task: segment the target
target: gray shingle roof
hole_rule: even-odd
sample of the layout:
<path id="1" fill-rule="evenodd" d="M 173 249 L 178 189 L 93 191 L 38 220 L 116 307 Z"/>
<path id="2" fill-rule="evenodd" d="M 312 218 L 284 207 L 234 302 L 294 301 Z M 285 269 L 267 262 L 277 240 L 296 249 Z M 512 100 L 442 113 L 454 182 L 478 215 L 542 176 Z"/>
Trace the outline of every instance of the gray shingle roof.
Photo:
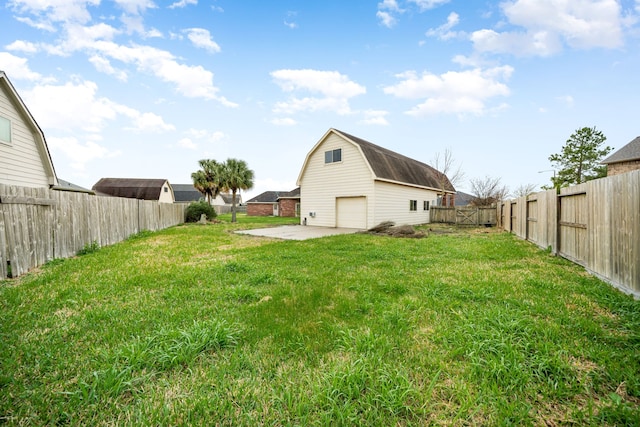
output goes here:
<path id="1" fill-rule="evenodd" d="M 282 192 L 276 191 L 266 191 L 252 198 L 245 203 L 274 203 L 277 201 L 278 195 Z"/>
<path id="2" fill-rule="evenodd" d="M 126 178 L 102 178 L 91 188 L 100 194 L 109 196 L 131 198 L 147 200 L 159 200 L 163 185 L 168 181 L 165 179 L 148 179 Z"/>
<path id="3" fill-rule="evenodd" d="M 233 201 L 233 194 L 231 193 L 220 193 L 219 195 L 223 200 L 225 203 L 226 204 L 231 205 Z M 237 204 L 240 200 L 240 195 L 238 194 L 236 194 L 236 202 Z"/>
<path id="4" fill-rule="evenodd" d="M 437 189 L 441 188 L 440 182 L 444 182 L 444 189 L 455 193 L 455 189 L 446 176 L 432 167 L 426 164 L 402 155 L 341 131 L 333 129 L 344 137 L 359 145 L 377 178 L 383 179 Z"/>
<path id="5" fill-rule="evenodd" d="M 52 189 L 62 191 L 67 191 L 83 193 L 91 194 L 95 195 L 95 191 L 91 190 L 85 188 L 67 181 L 59 178 L 58 181 L 58 185 L 52 187 Z"/>
<path id="6" fill-rule="evenodd" d="M 174 195 L 175 202 L 185 202 L 198 201 L 205 196 L 197 190 L 192 184 L 172 184 Z"/>
<path id="7" fill-rule="evenodd" d="M 254 197 L 245 203 L 275 203 L 280 198 L 300 198 L 300 187 L 290 191 L 266 191 Z"/>
<path id="8" fill-rule="evenodd" d="M 300 198 L 300 187 L 297 187 L 297 188 L 288 192 L 281 192 L 278 196 L 278 198 Z"/>
<path id="9" fill-rule="evenodd" d="M 615 152 L 610 156 L 605 159 L 600 163 L 604 164 L 609 164 L 622 162 L 636 160 L 640 159 L 640 137 L 636 137 L 636 138 Z"/>

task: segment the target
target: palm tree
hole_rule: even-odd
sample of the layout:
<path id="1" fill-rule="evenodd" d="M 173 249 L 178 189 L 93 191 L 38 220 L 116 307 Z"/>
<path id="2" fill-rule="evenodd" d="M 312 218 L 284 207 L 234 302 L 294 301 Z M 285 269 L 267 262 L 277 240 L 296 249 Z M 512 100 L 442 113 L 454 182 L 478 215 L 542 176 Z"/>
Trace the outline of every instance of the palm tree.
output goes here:
<path id="1" fill-rule="evenodd" d="M 245 190 L 253 187 L 254 172 L 250 169 L 245 161 L 231 158 L 230 157 L 222 166 L 221 188 L 225 191 L 232 191 L 232 222 L 236 222 L 236 195 L 238 191 L 243 189 Z"/>
<path id="2" fill-rule="evenodd" d="M 216 161 L 211 159 L 203 159 L 198 162 L 201 169 L 191 174 L 191 179 L 192 177 L 194 187 L 205 196 L 209 204 L 211 204 L 211 200 L 217 197 L 221 189 L 221 179 L 222 165 Z"/>

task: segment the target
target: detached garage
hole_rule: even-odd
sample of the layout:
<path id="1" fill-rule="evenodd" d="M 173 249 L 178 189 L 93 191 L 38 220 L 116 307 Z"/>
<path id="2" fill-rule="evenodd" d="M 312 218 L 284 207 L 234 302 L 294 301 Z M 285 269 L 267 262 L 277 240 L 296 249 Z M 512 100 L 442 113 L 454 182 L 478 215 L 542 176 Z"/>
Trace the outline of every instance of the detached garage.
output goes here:
<path id="1" fill-rule="evenodd" d="M 455 190 L 445 175 L 428 165 L 335 129 L 330 129 L 311 150 L 306 157 L 297 182 L 300 187 L 300 209 L 301 223 L 318 226 L 368 229 L 384 221 L 392 221 L 399 225 L 428 223 L 430 206 L 434 205 L 440 196 L 452 200 Z"/>

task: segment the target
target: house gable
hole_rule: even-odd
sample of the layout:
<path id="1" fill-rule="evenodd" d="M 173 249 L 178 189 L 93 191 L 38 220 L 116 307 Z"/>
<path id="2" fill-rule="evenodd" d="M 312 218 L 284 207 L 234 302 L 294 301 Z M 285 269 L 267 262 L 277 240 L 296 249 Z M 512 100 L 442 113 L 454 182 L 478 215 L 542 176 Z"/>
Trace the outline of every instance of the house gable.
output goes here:
<path id="1" fill-rule="evenodd" d="M 0 183 L 10 185 L 33 187 L 49 187 L 59 184 L 43 132 L 38 125 L 4 72 L 0 70 L 0 115 L 5 131 L 0 139 Z"/>

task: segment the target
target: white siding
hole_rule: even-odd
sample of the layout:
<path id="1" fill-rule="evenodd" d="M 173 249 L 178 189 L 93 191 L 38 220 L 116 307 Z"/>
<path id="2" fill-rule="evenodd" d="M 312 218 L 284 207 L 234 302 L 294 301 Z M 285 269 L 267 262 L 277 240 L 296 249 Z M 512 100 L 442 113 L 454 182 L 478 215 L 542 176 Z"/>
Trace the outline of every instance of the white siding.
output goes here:
<path id="1" fill-rule="evenodd" d="M 165 182 L 162 187 L 159 198 L 159 202 L 164 203 L 172 203 L 174 202 L 174 198 L 173 191 L 168 182 Z"/>
<path id="2" fill-rule="evenodd" d="M 373 177 L 362 155 L 356 146 L 331 132 L 322 143 L 310 154 L 300 179 L 301 195 L 301 222 L 306 218 L 308 225 L 336 227 L 336 197 L 356 197 L 363 196 L 367 198 L 367 211 L 372 212 L 374 200 L 373 193 Z M 324 164 L 324 152 L 338 148 L 342 149 L 342 162 Z M 315 212 L 315 217 L 310 216 L 309 212 Z"/>
<path id="3" fill-rule="evenodd" d="M 376 203 L 374 209 L 374 215 L 370 215 L 368 229 L 384 221 L 392 221 L 399 225 L 411 224 L 412 225 L 424 224 L 429 222 L 429 211 L 424 211 L 424 201 L 429 201 L 431 206 L 437 198 L 437 194 L 435 191 L 377 181 L 375 184 L 375 195 Z M 417 200 L 417 207 L 416 211 L 410 211 L 410 200 Z"/>
<path id="4" fill-rule="evenodd" d="M 25 119 L 5 91 L 3 85 L 0 84 L 0 116 L 10 119 L 11 125 L 12 141 L 10 145 L 0 142 L 0 183 L 2 184 L 32 187 L 49 187 L 49 178 L 43 164 L 42 155 L 39 151 L 39 147 L 30 126 L 25 123 Z"/>

